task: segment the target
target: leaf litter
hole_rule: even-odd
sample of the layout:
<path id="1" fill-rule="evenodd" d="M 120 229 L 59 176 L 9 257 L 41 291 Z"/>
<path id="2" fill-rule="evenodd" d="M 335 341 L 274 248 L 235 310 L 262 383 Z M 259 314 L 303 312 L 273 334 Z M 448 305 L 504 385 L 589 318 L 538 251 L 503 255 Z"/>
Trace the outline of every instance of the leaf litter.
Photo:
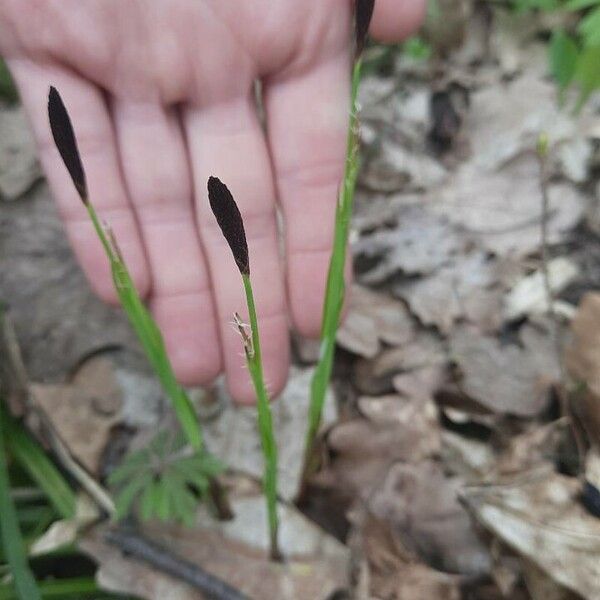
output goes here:
<path id="1" fill-rule="evenodd" d="M 543 598 L 566 600 L 600 597 L 600 532 L 593 502 L 599 486 L 600 405 L 600 311 L 598 268 L 596 149 L 600 121 L 591 102 L 578 118 L 557 109 L 555 87 L 548 79 L 539 39 L 550 27 L 544 18 L 517 26 L 501 7 L 448 0 L 456 26 L 432 18 L 423 34 L 433 45 L 435 68 L 397 54 L 382 72 L 370 70 L 361 90 L 363 162 L 351 235 L 356 277 L 346 319 L 338 333 L 339 352 L 320 445 L 321 468 L 308 487 L 328 504 L 294 505 L 302 459 L 302 438 L 311 368 L 294 367 L 287 391 L 273 407 L 280 443 L 282 542 L 291 561 L 284 567 L 267 562 L 263 504 L 257 490 L 262 466 L 252 409 L 233 409 L 221 385 L 191 394 L 204 418 L 208 446 L 232 468 L 224 478 L 238 518 L 217 525 L 200 510 L 194 529 L 147 523 L 141 531 L 204 569 L 230 581 L 251 598 L 327 598 L 343 587 L 372 600 Z M 1 289 L 12 308 L 35 401 L 74 459 L 98 483 L 129 447 L 139 447 L 158 426 L 174 427 L 138 359 L 104 362 L 117 345 L 134 358 L 140 352 L 121 321 L 91 298 L 65 246 L 44 185 L 26 193 L 38 173 L 20 133 L 14 139 L 24 157 L 17 170 L 0 165 L 0 187 L 10 199 L 0 221 L 6 268 Z M 197 598 L 195 590 L 107 546 L 105 523 L 89 531 L 81 543 L 99 564 L 98 581 L 107 589 L 147 597 Z M 550 137 L 549 214 L 542 214 L 536 140 L 542 130 Z M 547 218 L 549 267 L 555 321 L 549 318 L 539 233 L 543 218 Z M 40 544 L 72 537 L 73 523 L 51 528 Z M 16 131 L 18 118 L 2 106 L 1 130 Z M 322 530 L 309 520 L 320 505 Z M 327 526 L 328 515 L 335 514 L 345 527 Z M 568 414 L 561 414 L 561 396 L 567 396 Z M 367 63 L 373 48 L 364 49 Z"/>

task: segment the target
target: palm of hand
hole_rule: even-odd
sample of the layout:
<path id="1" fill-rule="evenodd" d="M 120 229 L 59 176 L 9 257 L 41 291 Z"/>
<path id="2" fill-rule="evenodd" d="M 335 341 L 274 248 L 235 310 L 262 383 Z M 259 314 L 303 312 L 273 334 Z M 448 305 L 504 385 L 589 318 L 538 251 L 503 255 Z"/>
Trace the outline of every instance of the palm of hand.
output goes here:
<path id="1" fill-rule="evenodd" d="M 240 354 L 240 342 L 229 321 L 245 305 L 239 275 L 213 219 L 206 198 L 206 181 L 213 173 L 225 181 L 235 195 L 245 220 L 262 337 L 266 377 L 274 394 L 284 386 L 288 365 L 288 316 L 302 335 L 317 335 L 331 242 L 337 187 L 342 175 L 347 111 L 351 3 L 346 0 L 85 0 L 5 0 L 0 7 L 0 49 L 14 74 L 38 142 L 42 162 L 75 251 L 94 289 L 107 301 L 116 301 L 106 260 L 51 141 L 45 114 L 45 100 L 50 84 L 59 89 L 71 113 L 87 173 L 92 202 L 113 229 L 137 285 L 148 301 L 162 330 L 177 373 L 184 383 L 204 383 L 225 368 L 231 393 L 240 401 L 253 401 L 253 391 Z M 402 36 L 417 23 L 424 8 L 421 1 L 378 0 L 374 23 L 384 36 Z M 261 126 L 256 107 L 253 81 L 262 80 L 266 129 Z M 279 251 L 276 205 L 282 210 L 285 234 L 285 266 Z"/>

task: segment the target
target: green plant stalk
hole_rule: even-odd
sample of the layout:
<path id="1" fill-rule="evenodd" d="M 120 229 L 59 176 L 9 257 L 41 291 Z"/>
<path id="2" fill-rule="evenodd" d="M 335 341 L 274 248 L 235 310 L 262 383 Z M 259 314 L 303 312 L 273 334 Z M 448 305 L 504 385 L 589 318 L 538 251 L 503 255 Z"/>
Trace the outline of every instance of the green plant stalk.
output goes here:
<path id="1" fill-rule="evenodd" d="M 111 239 L 100 222 L 96 212 L 91 203 L 87 201 L 86 206 L 97 234 L 104 248 L 110 263 L 114 283 L 122 305 L 139 339 L 154 370 L 157 374 L 165 392 L 171 400 L 175 412 L 187 440 L 196 451 L 202 451 L 204 447 L 203 438 L 200 424 L 192 404 L 184 390 L 178 383 L 169 360 L 162 336 L 159 329 L 141 300 L 116 244 L 115 240 Z"/>
<path id="2" fill-rule="evenodd" d="M 249 275 L 242 274 L 248 309 L 251 332 L 251 348 L 245 343 L 245 351 L 248 367 L 253 383 L 257 397 L 258 424 L 264 458 L 264 466 L 263 487 L 267 505 L 267 509 L 271 556 L 272 560 L 281 560 L 281 555 L 278 543 L 278 530 L 279 524 L 277 512 L 277 448 L 274 435 L 272 417 L 269 399 L 264 380 L 260 344 L 259 330 L 253 293 Z"/>
<path id="3" fill-rule="evenodd" d="M 79 600 L 85 597 L 88 598 L 97 598 L 112 597 L 103 595 L 95 582 L 94 578 L 88 577 L 79 578 L 59 579 L 40 583 L 39 588 L 41 596 L 44 600 L 50 599 L 65 600 L 70 597 Z M 0 600 L 14 600 L 18 598 L 14 593 L 10 587 L 2 585 L 0 588 Z"/>
<path id="4" fill-rule="evenodd" d="M 33 574 L 30 569 L 24 544 L 18 524 L 18 520 L 15 508 L 10 496 L 10 485 L 4 439 L 4 428 L 3 419 L 0 419 L 0 535 L 2 546 L 14 580 L 14 586 L 17 597 L 21 600 L 40 600 L 41 597 Z"/>
<path id="5" fill-rule="evenodd" d="M 359 125 L 357 101 L 358 90 L 361 76 L 362 61 L 358 59 L 354 65 L 352 74 L 350 123 L 348 131 L 344 178 L 336 209 L 335 226 L 333 248 L 329 266 L 321 330 L 321 343 L 319 360 L 311 384 L 311 396 L 305 445 L 304 468 L 305 476 L 311 471 L 310 460 L 313 447 L 321 422 L 325 397 L 332 370 L 336 336 L 339 325 L 344 302 L 345 292 L 344 271 L 346 260 L 346 252 L 357 176 L 359 169 L 359 148 L 358 129 Z"/>

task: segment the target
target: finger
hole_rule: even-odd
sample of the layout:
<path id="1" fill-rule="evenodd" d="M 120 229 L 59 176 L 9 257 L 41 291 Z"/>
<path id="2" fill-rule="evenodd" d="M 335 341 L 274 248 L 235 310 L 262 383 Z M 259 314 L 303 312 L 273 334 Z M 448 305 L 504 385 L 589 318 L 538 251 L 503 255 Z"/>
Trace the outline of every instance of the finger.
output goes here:
<path id="1" fill-rule="evenodd" d="M 343 52 L 294 77 L 268 81 L 265 92 L 265 102 L 268 124 L 269 140 L 278 192 L 285 219 L 288 291 L 291 314 L 296 328 L 303 336 L 316 337 L 319 333 L 328 266 L 331 253 L 336 205 L 339 186 L 343 176 L 349 105 L 349 56 Z"/>
<path id="2" fill-rule="evenodd" d="M 233 397 L 241 403 L 255 402 L 255 394 L 242 355 L 242 342 L 231 324 L 234 312 L 239 312 L 247 319 L 246 304 L 240 274 L 208 204 L 206 186 L 209 175 L 217 176 L 228 186 L 238 204 L 244 220 L 249 249 L 251 275 L 256 301 L 266 382 L 272 395 L 276 395 L 284 387 L 289 366 L 289 337 L 286 319 L 284 286 L 278 249 L 275 207 L 275 195 L 267 147 L 250 96 L 210 108 L 190 108 L 186 111 L 185 124 L 192 165 L 201 240 L 206 252 L 216 301 L 228 387 Z"/>
<path id="3" fill-rule="evenodd" d="M 75 253 L 94 291 L 105 301 L 117 303 L 118 297 L 113 284 L 108 261 L 91 223 L 87 212 L 75 190 L 52 139 L 47 116 L 47 98 L 50 84 L 57 88 L 64 100 L 72 120 L 86 174 L 91 201 L 101 217 L 113 230 L 138 291 L 145 297 L 150 286 L 150 278 L 142 243 L 121 176 L 111 121 L 101 92 L 92 84 L 57 66 L 39 65 L 18 60 L 9 62 L 36 138 L 40 159 Z"/>
<path id="4" fill-rule="evenodd" d="M 165 109 L 157 103 L 144 104 L 114 100 L 111 105 L 124 176 L 147 252 L 152 278 L 150 307 L 164 336 L 168 352 L 179 380 L 188 385 L 209 383 L 221 370 L 219 341 L 207 267 L 201 248 L 195 223 L 190 172 L 181 129 L 178 117 L 174 111 Z"/>
<path id="5" fill-rule="evenodd" d="M 421 24 L 425 16 L 427 4 L 425 0 L 376 0 L 370 29 L 373 36 L 378 40 L 382 42 L 397 42 L 402 40 L 414 33 Z"/>

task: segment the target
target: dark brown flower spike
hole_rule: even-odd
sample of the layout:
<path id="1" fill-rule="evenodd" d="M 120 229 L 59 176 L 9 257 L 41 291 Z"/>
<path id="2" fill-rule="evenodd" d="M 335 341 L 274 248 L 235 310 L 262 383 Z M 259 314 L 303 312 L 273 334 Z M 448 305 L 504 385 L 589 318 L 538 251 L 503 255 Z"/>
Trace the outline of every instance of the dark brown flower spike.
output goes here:
<path id="1" fill-rule="evenodd" d="M 70 118 L 62 100 L 56 88 L 50 87 L 48 102 L 48 112 L 51 130 L 54 141 L 79 195 L 84 203 L 87 204 L 88 198 L 86 179 L 73 129 Z"/>
<path id="2" fill-rule="evenodd" d="M 250 275 L 248 248 L 245 233 L 242 217 L 235 201 L 232 195 L 226 186 L 217 178 L 211 176 L 208 180 L 208 190 L 210 206 L 215 216 L 219 226 L 224 236 L 232 251 L 236 263 L 242 275 Z"/>
<path id="3" fill-rule="evenodd" d="M 375 0 L 355 0 L 355 24 L 356 46 L 356 59 L 360 56 L 364 48 L 370 24 L 374 9 Z"/>

